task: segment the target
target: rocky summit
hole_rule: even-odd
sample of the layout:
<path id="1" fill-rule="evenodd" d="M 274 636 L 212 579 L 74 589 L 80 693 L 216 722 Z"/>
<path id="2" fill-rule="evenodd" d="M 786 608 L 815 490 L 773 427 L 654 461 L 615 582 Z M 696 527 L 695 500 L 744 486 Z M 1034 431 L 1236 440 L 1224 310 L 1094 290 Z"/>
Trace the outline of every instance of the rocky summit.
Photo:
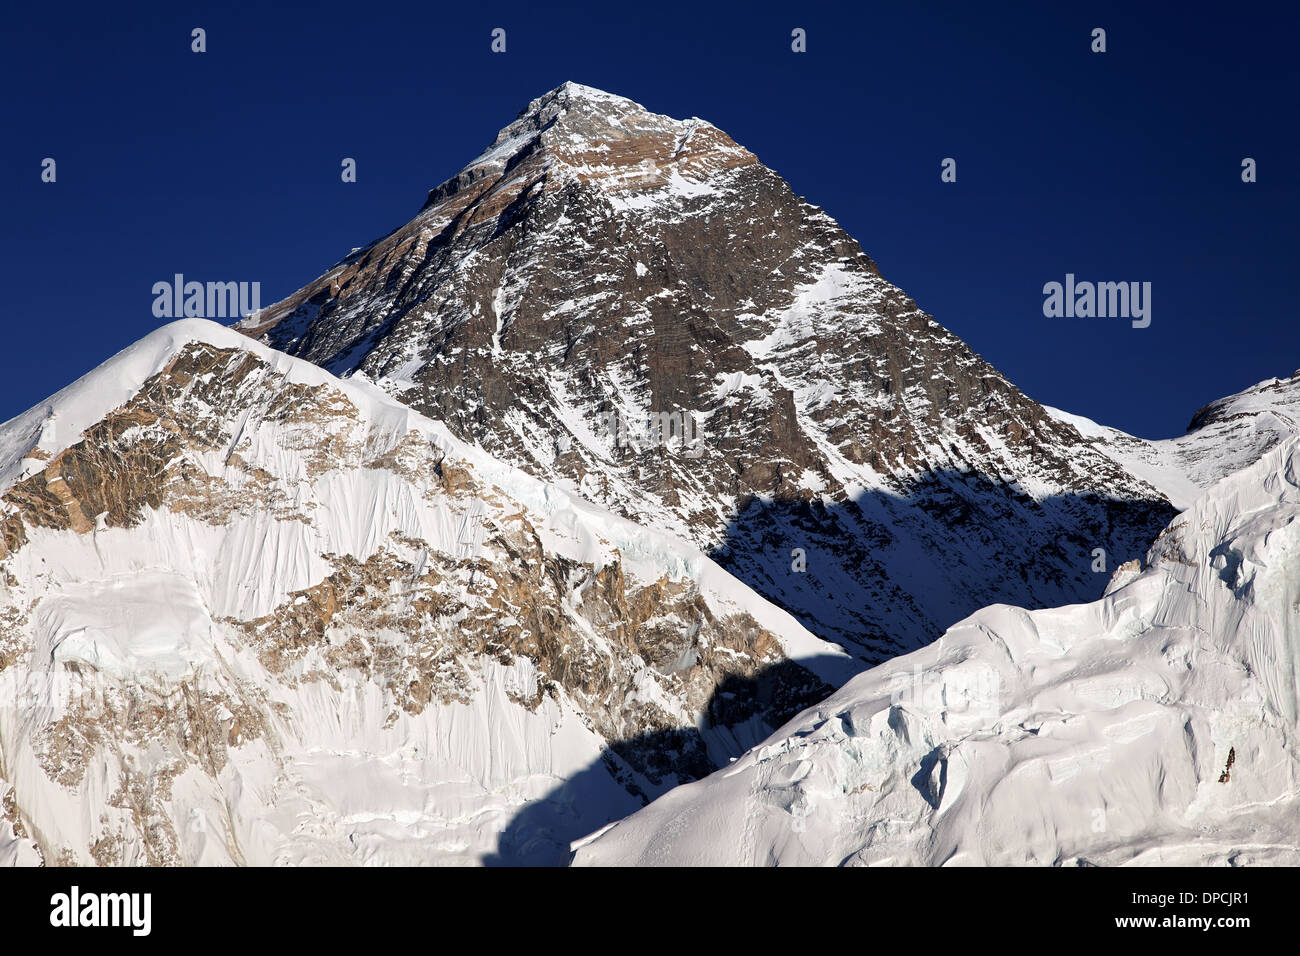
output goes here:
<path id="1" fill-rule="evenodd" d="M 871 663 L 925 644 L 958 619 L 991 602 L 1041 607 L 1097 598 L 1116 565 L 1142 554 L 1174 512 L 1165 493 L 1027 396 L 887 281 L 853 238 L 724 132 L 706 121 L 660 116 L 625 98 L 568 83 L 535 100 L 458 174 L 432 190 L 415 219 L 350 256 L 295 294 L 239 323 L 240 331 L 338 374 L 363 376 L 491 454 L 637 521 L 688 539 L 818 634 Z"/>

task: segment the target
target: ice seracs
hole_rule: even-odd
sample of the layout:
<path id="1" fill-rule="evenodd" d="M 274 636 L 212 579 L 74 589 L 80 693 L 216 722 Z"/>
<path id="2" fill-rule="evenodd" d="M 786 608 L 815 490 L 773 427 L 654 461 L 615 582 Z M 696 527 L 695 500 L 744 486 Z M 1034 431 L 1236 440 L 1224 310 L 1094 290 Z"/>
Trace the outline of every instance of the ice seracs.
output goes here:
<path id="1" fill-rule="evenodd" d="M 673 792 L 576 847 L 577 864 L 721 865 L 1294 864 L 1300 861 L 1300 708 L 1300 442 L 1292 436 L 1253 465 L 1212 487 L 1172 522 L 1152 548 L 1144 570 L 1125 569 L 1102 601 L 1034 612 L 1007 606 L 987 607 L 951 628 L 933 645 L 866 672 L 725 769 Z"/>

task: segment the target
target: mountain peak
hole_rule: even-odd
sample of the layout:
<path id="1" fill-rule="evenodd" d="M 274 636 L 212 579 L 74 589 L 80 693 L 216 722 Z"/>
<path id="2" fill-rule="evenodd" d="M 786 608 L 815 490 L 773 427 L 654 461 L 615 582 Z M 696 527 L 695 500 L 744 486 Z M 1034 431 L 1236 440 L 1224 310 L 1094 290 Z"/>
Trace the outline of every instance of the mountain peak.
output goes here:
<path id="1" fill-rule="evenodd" d="M 885 280 L 857 242 L 721 130 L 699 119 L 673 119 L 611 94 L 569 82 L 536 99 L 458 176 L 434 190 L 418 217 L 241 326 L 248 334 L 345 375 L 358 372 L 491 453 L 654 527 L 666 528 L 719 555 L 731 570 L 832 639 L 877 659 L 934 639 L 945 626 L 989 603 L 1048 606 L 1095 598 L 1104 584 L 1078 549 L 1041 559 L 1033 542 L 1064 536 L 1127 558 L 1143 552 L 1170 517 L 1167 499 L 1050 416 Z M 818 569 L 790 572 L 794 547 L 829 556 Z M 637 434 L 643 423 L 668 416 L 669 443 Z M 988 573 L 988 547 L 1021 556 Z M 989 511 L 1012 514 L 993 535 L 980 523 Z M 1046 506 L 1025 507 L 1021 487 L 1035 488 Z M 702 442 L 682 450 L 689 428 Z"/>
<path id="2" fill-rule="evenodd" d="M 497 138 L 485 153 L 491 153 L 504 142 L 540 132 L 557 124 L 579 123 L 603 120 L 615 125 L 624 118 L 636 114 L 652 116 L 646 108 L 630 99 L 567 80 L 561 85 L 530 101 L 511 123 L 499 131 Z"/>
<path id="3" fill-rule="evenodd" d="M 545 104 L 560 103 L 568 107 L 580 104 L 601 107 L 630 107 L 638 110 L 645 111 L 644 107 L 627 98 L 593 87 L 570 81 L 566 82 L 532 101 L 520 116 L 533 112 L 535 108 Z"/>
<path id="4" fill-rule="evenodd" d="M 513 197 L 527 191 L 544 179 L 579 180 L 595 184 L 609 197 L 643 196 L 649 193 L 695 194 L 708 190 L 708 182 L 728 170 L 757 163 L 756 158 L 716 127 L 696 117 L 683 120 L 652 112 L 634 100 L 570 81 L 530 101 L 513 122 L 500 130 L 493 142 L 454 177 L 430 191 L 424 211 L 456 199 L 442 211 L 457 215 L 469 196 Z"/>
<path id="5" fill-rule="evenodd" d="M 529 102 L 512 123 L 501 129 L 492 144 L 465 169 L 507 160 L 536 145 L 540 138 L 543 146 L 563 148 L 584 145 L 597 147 L 608 142 L 646 133 L 661 133 L 697 125 L 708 125 L 697 119 L 684 121 L 652 112 L 631 99 L 570 81 L 566 82 Z"/>

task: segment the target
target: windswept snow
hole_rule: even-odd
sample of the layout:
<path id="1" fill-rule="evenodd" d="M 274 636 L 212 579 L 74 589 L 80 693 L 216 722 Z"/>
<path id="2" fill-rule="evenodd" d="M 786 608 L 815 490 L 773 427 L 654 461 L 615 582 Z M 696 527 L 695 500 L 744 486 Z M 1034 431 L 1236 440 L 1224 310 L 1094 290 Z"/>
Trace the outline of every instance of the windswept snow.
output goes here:
<path id="1" fill-rule="evenodd" d="M 1267 451 L 1300 432 L 1300 371 L 1286 379 L 1273 378 L 1214 402 L 1196 414 L 1186 434 L 1167 440 L 1144 440 L 1083 417 L 1045 406 L 1049 415 L 1076 428 L 1093 447 L 1121 465 L 1128 472 L 1158 488 L 1180 510 L 1186 507 L 1206 488 L 1258 460 Z"/>
<path id="2" fill-rule="evenodd" d="M 1300 862 L 1300 753 L 1297 745 L 1300 638 L 1300 440 L 1291 437 L 1252 466 L 1217 484 L 1174 521 L 1154 546 L 1142 573 L 1118 576 L 1107 596 L 1094 603 L 1031 612 L 1003 605 L 986 608 L 953 627 L 935 644 L 860 675 L 829 699 L 799 716 L 727 769 L 674 791 L 577 848 L 577 864 L 734 865 L 799 864 L 1223 864 Z"/>
<path id="3" fill-rule="evenodd" d="M 39 406 L 0 427 L 0 493 L 22 491 L 0 505 L 0 862 L 227 863 L 473 863 L 502 858 L 548 863 L 573 835 L 628 812 L 676 778 L 651 781 L 609 749 L 620 740 L 580 693 L 602 677 L 582 675 L 593 658 L 631 669 L 636 684 L 617 720 L 636 733 L 642 710 L 700 735 L 716 762 L 766 733 L 759 720 L 712 728 L 674 681 L 704 653 L 733 654 L 730 645 L 687 650 L 655 667 L 633 647 L 614 647 L 598 629 L 615 626 L 592 584 L 629 595 L 685 593 L 691 601 L 638 626 L 655 648 L 723 621 L 740 621 L 737 640 L 761 627 L 780 647 L 757 663 L 797 659 L 827 684 L 838 686 L 857 668 L 846 653 L 819 640 L 684 541 L 636 524 L 494 459 L 359 377 L 344 380 L 214 323 L 187 319 L 159 329 Z M 80 454 L 91 476 L 150 503 L 138 515 L 85 513 L 94 491 L 61 490 L 64 472 L 39 474 L 66 452 Z M 540 673 L 527 648 L 546 645 L 548 618 L 583 646 L 548 649 L 576 672 L 575 691 Z M 537 560 L 553 570 L 559 599 L 538 609 L 517 606 L 535 597 L 509 590 Z M 137 444 L 172 458 L 133 469 L 127 457 Z M 60 522 L 60 499 L 85 523 Z M 445 676 L 445 693 L 426 690 Z M 524 648 L 503 646 L 511 632 Z"/>
<path id="4" fill-rule="evenodd" d="M 0 427 L 0 493 L 10 488 L 18 474 L 18 466 L 36 446 L 47 455 L 57 454 L 78 441 L 83 431 L 129 399 L 146 379 L 160 371 L 182 346 L 194 342 L 246 350 L 264 360 L 289 383 L 336 388 L 358 407 L 369 428 L 392 443 L 411 430 L 422 434 L 437 447 L 471 464 L 477 474 L 513 500 L 546 517 L 546 546 L 580 561 L 602 563 L 617 551 L 626 566 L 652 580 L 666 571 L 676 578 L 698 581 L 720 610 L 745 612 L 784 637 L 789 657 L 810 659 L 825 669 L 828 659 L 845 661 L 820 676 L 833 682 L 847 677 L 852 670 L 847 653 L 812 636 L 790 615 L 762 599 L 715 564 L 697 548 L 672 535 L 656 531 L 611 514 L 583 498 L 501 462 L 452 435 L 443 425 L 421 416 L 360 376 L 341 380 L 322 369 L 255 342 L 229 328 L 203 319 L 186 319 L 160 328 L 41 404 Z M 375 544 L 387 535 L 382 508 L 358 511 L 343 504 L 362 489 L 341 488 L 339 501 L 329 511 L 346 531 L 326 544 L 366 556 L 366 539 Z"/>

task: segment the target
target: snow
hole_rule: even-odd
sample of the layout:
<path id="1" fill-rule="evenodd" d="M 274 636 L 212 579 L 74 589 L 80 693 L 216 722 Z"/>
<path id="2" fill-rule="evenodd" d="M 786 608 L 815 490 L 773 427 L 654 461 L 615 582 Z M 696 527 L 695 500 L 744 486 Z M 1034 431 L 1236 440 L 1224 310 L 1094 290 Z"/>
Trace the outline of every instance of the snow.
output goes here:
<path id="1" fill-rule="evenodd" d="M 180 574 L 154 569 L 92 582 L 66 585 L 38 605 L 33 631 L 38 638 L 35 649 L 36 657 L 57 663 L 80 662 L 121 680 L 135 679 L 148 683 L 154 678 L 171 684 L 193 676 L 200 667 L 211 662 L 211 623 L 194 583 Z"/>
<path id="2" fill-rule="evenodd" d="M 692 546 L 671 535 L 643 528 L 579 497 L 503 463 L 454 437 L 444 426 L 419 415 L 361 377 L 343 380 L 312 364 L 266 347 L 224 326 L 202 319 L 185 319 L 160 328 L 38 406 L 0 426 L 0 473 L 7 477 L 0 490 L 11 487 L 28 442 L 55 409 L 60 428 L 42 431 L 42 451 L 54 456 L 77 442 L 84 430 L 130 399 L 143 381 L 162 370 L 181 347 L 193 342 L 251 351 L 290 383 L 335 388 L 357 408 L 372 434 L 370 445 L 395 445 L 408 431 L 417 431 L 436 446 L 471 465 L 478 476 L 545 519 L 542 530 L 548 547 L 579 561 L 603 564 L 616 550 L 632 572 L 652 582 L 667 568 L 675 577 L 700 581 L 719 608 L 743 609 L 787 639 L 795 656 L 848 658 L 842 651 L 812 637 L 793 618 L 756 596 Z M 324 548 L 367 558 L 390 531 L 415 518 L 412 499 L 395 502 L 397 514 L 382 499 L 391 486 L 381 474 L 347 473 L 323 476 L 315 488 L 323 514 L 332 519 L 309 532 L 289 529 L 272 556 L 290 590 L 299 576 L 291 572 L 310 548 L 303 535 L 325 535 Z M 273 434 L 256 437 L 258 454 L 284 455 Z M 436 542 L 449 546 L 450 531 L 424 522 L 419 530 Z M 165 560 L 178 560 L 191 546 L 179 542 Z M 243 547 L 250 558 L 267 543 L 249 541 Z M 277 588 L 258 603 L 282 599 L 284 588 Z M 240 521 L 235 519 L 228 540 L 239 540 Z M 99 548 L 111 554 L 130 552 L 129 547 Z M 304 575 L 318 574 L 319 568 L 303 566 Z"/>
<path id="3" fill-rule="evenodd" d="M 1042 409 L 1055 419 L 1071 425 L 1085 438 L 1108 438 L 1113 436 L 1117 430 L 1101 425 L 1086 417 L 1069 413 L 1043 404 Z"/>
<path id="4" fill-rule="evenodd" d="M 675 791 L 618 826 L 602 827 L 606 814 L 636 810 L 636 802 L 606 774 L 585 774 L 608 746 L 563 694 L 532 711 L 517 702 L 537 686 L 529 664 L 480 660 L 467 703 L 435 704 L 417 716 L 401 713 L 364 681 L 273 688 L 281 719 L 267 739 L 234 746 L 217 785 L 191 768 L 174 780 L 173 819 L 210 821 L 182 835 L 187 862 L 478 862 L 495 852 L 497 835 L 535 800 L 598 830 L 580 842 L 580 862 L 897 863 L 1293 860 L 1296 699 L 1294 467 L 1278 458 L 1299 417 L 1291 383 L 1276 379 L 1218 403 L 1220 419 L 1185 437 L 1152 443 L 1053 408 L 1046 412 L 1187 512 L 1145 570 L 1119 572 L 1101 602 L 1042 611 L 990 606 L 950 628 L 938 644 L 870 671 L 709 780 Z M 838 687 L 858 666 L 685 543 L 681 517 L 646 495 L 628 505 L 658 531 L 617 517 L 561 485 L 543 483 L 457 440 L 440 424 L 418 416 L 360 373 L 345 381 L 200 319 L 161 328 L 80 381 L 0 428 L 0 492 L 32 473 L 124 401 L 189 341 L 253 352 L 291 383 L 333 388 L 358 410 L 357 440 L 376 456 L 412 435 L 467 465 L 489 490 L 471 511 L 428 500 L 381 467 L 348 469 L 307 480 L 302 450 L 285 449 L 275 428 L 248 427 L 249 456 L 297 479 L 281 488 L 310 522 L 239 513 L 219 527 L 151 511 L 140 526 L 75 536 L 36 529 L 11 566 L 40 600 L 28 629 L 38 658 L 164 688 L 213 673 L 264 687 L 261 664 L 229 637 L 224 619 L 264 616 L 335 569 L 331 554 L 370 558 L 395 535 L 413 535 L 449 555 L 484 554 L 480 520 L 522 507 L 547 551 L 599 567 L 617 559 L 634 581 L 692 580 L 714 613 L 746 612 L 779 637 L 783 651 Z M 949 581 L 990 564 L 987 552 L 955 546 L 937 568 L 926 516 L 889 491 L 888 476 L 848 459 L 829 437 L 837 402 L 852 400 L 856 382 L 817 371 L 823 345 L 868 321 L 887 284 L 835 262 L 801 285 L 786 308 L 738 317 L 758 330 L 743 346 L 758 365 L 716 378 L 714 398 L 761 405 L 779 391 L 793 393 L 799 423 L 828 462 L 827 474 L 803 470 L 795 484 L 819 496 L 833 479 L 864 506 L 865 521 L 904 532 L 872 553 L 909 595 L 938 593 L 926 610 L 956 618 Z M 676 135 L 672 162 L 608 165 L 610 147 L 551 123 L 542 110 L 609 107 L 612 128 L 631 131 L 632 101 L 569 82 L 539 100 L 463 171 L 476 181 L 549 136 L 539 160 L 553 177 L 593 177 L 616 213 L 672 214 L 728 195 L 730 146 L 694 165 L 676 159 L 706 123 L 638 116 L 652 135 Z M 118 758 L 102 753 L 84 790 L 72 795 L 48 784 L 31 754 L 14 745 L 14 715 L 0 712 L 0 765 L 48 812 L 50 844 L 80 845 Z M 976 427 L 989 456 L 981 459 L 951 432 L 919 449 L 928 464 L 1014 458 L 995 428 Z M 608 446 L 577 397 L 555 380 L 556 420 L 597 459 Z M 518 267 L 496 288 L 493 356 L 529 283 Z M 392 392 L 411 388 L 424 360 L 413 346 L 375 376 Z M 510 419 L 523 445 L 542 461 L 555 458 L 552 440 L 520 413 Z M 647 398 L 609 367 L 619 412 L 633 419 Z M 681 710 L 644 668 L 629 699 Z M 515 837 L 522 853 L 549 860 L 554 836 L 541 829 Z M 1042 500 L 1061 489 L 1030 472 L 1008 483 Z M 711 753 L 757 741 L 754 725 L 708 743 Z M 424 245 L 449 219 L 437 206 L 418 216 Z M 567 318 L 600 311 L 604 293 L 562 303 Z M 349 369 L 376 341 L 362 336 L 329 367 Z M 195 462 L 205 473 L 232 477 L 223 453 L 203 453 Z M 686 506 L 722 511 L 735 501 L 684 492 Z M 783 374 L 792 355 L 816 351 L 812 374 Z M 1264 456 L 1275 466 L 1241 486 L 1235 473 Z M 0 863 L 31 858 L 0 830 Z M 1231 785 L 1216 783 L 1230 747 L 1239 761 Z M 382 627 L 362 635 L 368 650 L 396 637 Z M 832 570 L 821 581 L 838 594 L 853 585 Z M 899 629 L 915 611 L 900 606 L 886 623 Z M 315 316 L 307 307 L 290 320 L 300 334 Z M 582 607 L 582 587 L 568 594 L 567 613 Z M 520 181 L 513 175 L 492 188 L 507 193 Z M 907 410 L 915 391 L 889 397 Z M 474 274 L 472 253 L 457 268 Z"/>
<path id="5" fill-rule="evenodd" d="M 314 451 L 272 417 L 244 414 L 231 423 L 231 448 L 185 452 L 199 471 L 228 482 L 251 506 L 214 523 L 165 509 L 151 509 L 131 528 L 99 528 L 86 534 L 28 527 L 28 542 L 5 561 L 17 584 L 0 583 L 3 605 L 35 608 L 22 633 L 32 649 L 26 678 L 46 714 L 76 716 L 77 691 L 62 682 L 71 663 L 125 689 L 139 685 L 182 708 L 181 694 L 240 691 L 273 723 L 254 739 L 232 738 L 214 778 L 190 767 L 174 779 L 166 815 L 176 828 L 183 863 L 482 863 L 505 853 L 510 860 L 553 861 L 565 851 L 552 829 L 578 833 L 635 810 L 641 802 L 605 770 L 609 743 L 563 692 L 530 709 L 519 702 L 535 692 L 537 675 L 525 657 L 508 666 L 486 656 L 475 661 L 464 702 L 432 703 L 417 715 L 395 708 L 383 690 L 354 671 L 331 669 L 332 680 L 277 680 L 229 623 L 264 617 L 334 572 L 339 554 L 364 561 L 403 536 L 446 554 L 491 553 L 477 524 L 524 511 L 547 552 L 599 568 L 617 559 L 630 581 L 691 580 L 715 615 L 747 612 L 826 682 L 841 684 L 857 667 L 844 651 L 823 642 L 674 535 L 644 528 L 490 457 L 394 400 L 362 376 L 344 380 L 206 320 L 182 320 L 159 329 L 48 400 L 0 427 L 0 471 L 9 487 L 37 442 L 45 455 L 58 454 L 135 393 L 191 342 L 252 353 L 269 367 L 244 381 L 242 388 L 325 387 L 330 408 L 350 414 L 348 465 L 310 476 L 306 458 Z M 95 748 L 77 790 L 59 785 L 28 742 L 38 715 L 16 704 L 32 695 L 0 696 L 0 787 L 13 785 L 47 848 L 85 848 L 88 834 L 134 825 L 128 811 L 109 800 L 128 753 L 134 776 L 164 772 L 168 755 L 157 746 Z M 466 467 L 487 492 L 470 506 L 368 463 L 414 439 Z M 276 476 L 291 514 L 281 517 L 228 461 L 236 445 L 242 458 Z M 31 862 L 31 842 L 13 838 L 0 822 L 0 860 Z M 762 736 L 758 727 L 734 727 L 735 739 L 709 738 L 707 746 L 742 748 Z M 682 712 L 644 672 L 638 679 L 639 697 Z M 360 635 L 368 649 L 401 638 L 378 627 Z M 653 794 L 656 788 L 623 765 L 622 775 Z M 302 668 L 328 667 L 315 650 Z M 122 862 L 146 862 L 136 846 Z"/>
<path id="6" fill-rule="evenodd" d="M 1187 507 L 1205 489 L 1254 462 L 1284 439 L 1300 433 L 1300 375 L 1284 380 L 1274 378 L 1217 401 L 1208 407 L 1216 414 L 1200 426 L 1179 437 L 1153 441 L 1142 439 L 1074 414 L 1043 405 L 1049 416 L 1072 426 L 1096 448 L 1133 475 L 1159 489 L 1179 510 Z"/>
<path id="7" fill-rule="evenodd" d="M 844 263 L 836 262 L 827 265 L 814 281 L 796 286 L 794 302 L 773 316 L 771 330 L 764 338 L 743 343 L 743 348 L 757 361 L 771 361 L 779 357 L 782 352 L 809 339 L 815 339 L 822 330 L 818 328 L 818 320 L 824 315 L 831 317 L 835 315 L 837 307 L 851 303 L 853 297 L 864 294 L 870 288 L 863 276 Z"/>
<path id="8" fill-rule="evenodd" d="M 952 865 L 1300 863 L 1300 751 L 1297 746 L 1300 681 L 1300 486 L 1300 440 L 1289 439 L 1256 464 L 1214 486 L 1171 523 L 1143 572 L 1096 603 L 1030 612 L 1007 606 L 987 607 L 950 629 L 937 643 L 861 674 L 826 701 L 800 715 L 727 769 L 674 790 L 597 837 L 578 842 L 576 863 L 677 865 L 832 864 Z M 1231 750 L 1234 762 L 1228 781 L 1219 782 Z"/>

